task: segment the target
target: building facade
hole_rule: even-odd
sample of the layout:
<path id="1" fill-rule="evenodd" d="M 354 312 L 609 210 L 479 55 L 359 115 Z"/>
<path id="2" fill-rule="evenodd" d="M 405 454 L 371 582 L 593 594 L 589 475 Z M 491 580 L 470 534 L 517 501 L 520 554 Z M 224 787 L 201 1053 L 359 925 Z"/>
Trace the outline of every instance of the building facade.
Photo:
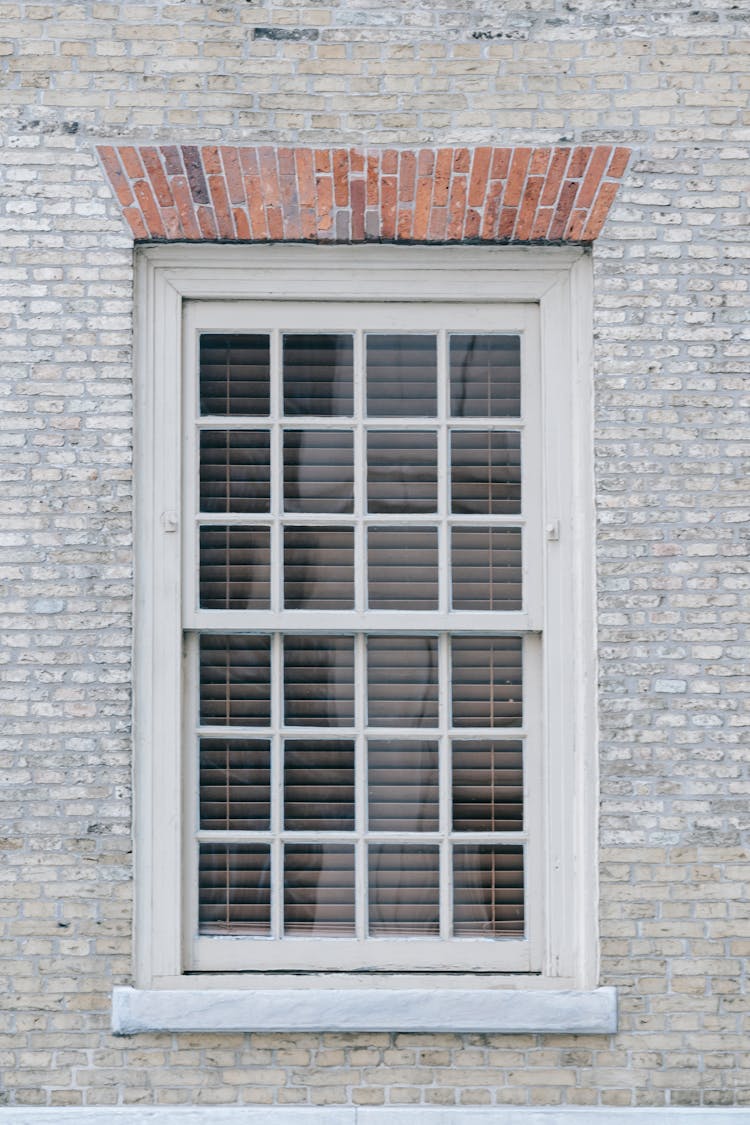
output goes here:
<path id="1" fill-rule="evenodd" d="M 206 1107 L 205 1121 L 221 1121 L 218 1108 L 263 1107 L 263 1117 L 322 1106 L 321 1122 L 418 1121 L 417 1109 L 453 1109 L 456 1122 L 489 1108 L 602 1111 L 594 1120 L 618 1122 L 615 1112 L 696 1110 L 703 1121 L 750 1104 L 745 957 L 750 948 L 747 699 L 748 198 L 750 18 L 740 3 L 533 0 L 502 6 L 482 0 L 293 2 L 262 0 L 2 6 L 2 229 L 3 663 L 0 1067 L 7 1113 L 46 1107 Z M 247 963 L 189 945 L 173 845 L 187 780 L 163 765 L 180 747 L 169 702 L 148 693 L 179 676 L 181 633 L 154 615 L 185 577 L 179 471 L 180 414 L 167 392 L 187 369 L 179 308 L 317 297 L 343 309 L 355 291 L 372 303 L 414 305 L 413 283 L 438 313 L 389 330 L 482 335 L 503 319 L 474 320 L 473 303 L 546 308 L 553 273 L 566 295 L 528 329 L 523 364 L 542 371 L 538 414 L 549 437 L 538 473 L 553 481 L 572 464 L 560 529 L 547 492 L 523 564 L 576 540 L 557 576 L 559 616 L 495 619 L 497 634 L 532 638 L 550 626 L 538 791 L 524 790 L 540 831 L 528 835 L 527 905 L 534 914 L 533 886 L 544 887 L 539 949 L 495 961 L 382 959 L 371 977 L 361 956 L 343 966 L 322 942 L 309 964 L 281 958 L 281 985 L 242 975 Z M 213 336 L 250 331 L 217 310 L 198 329 Z M 370 995 L 324 1009 L 344 967 L 343 990 Z M 199 615 L 184 623 L 185 633 L 224 627 Z M 439 309 L 455 298 L 466 312 L 446 324 Z M 524 700 L 534 700 L 533 675 L 524 664 Z M 570 385 L 554 387 L 554 355 Z M 451 664 L 473 627 L 467 616 Z M 494 854 L 514 851 L 501 832 Z"/>

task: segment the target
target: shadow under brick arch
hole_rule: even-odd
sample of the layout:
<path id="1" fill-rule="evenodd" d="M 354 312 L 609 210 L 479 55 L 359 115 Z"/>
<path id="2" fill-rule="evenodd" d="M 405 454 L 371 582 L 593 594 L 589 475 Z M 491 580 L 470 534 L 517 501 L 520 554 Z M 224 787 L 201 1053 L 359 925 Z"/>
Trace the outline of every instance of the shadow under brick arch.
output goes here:
<path id="1" fill-rule="evenodd" d="M 136 241 L 265 242 L 537 243 L 592 243 L 600 234 L 628 164 L 631 149 L 607 145 L 567 147 L 496 147 L 417 149 L 277 148 L 266 146 L 99 146 L 98 154 Z"/>

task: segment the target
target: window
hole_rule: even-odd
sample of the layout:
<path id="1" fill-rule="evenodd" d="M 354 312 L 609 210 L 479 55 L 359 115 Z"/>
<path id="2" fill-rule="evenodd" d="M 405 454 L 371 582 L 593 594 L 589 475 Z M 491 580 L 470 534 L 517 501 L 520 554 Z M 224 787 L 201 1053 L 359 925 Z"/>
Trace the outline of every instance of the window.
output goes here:
<path id="1" fill-rule="evenodd" d="M 189 968 L 536 969 L 539 894 L 535 858 L 542 706 L 539 670 L 541 606 L 538 310 L 531 305 L 311 301 L 307 302 L 191 302 L 185 313 L 184 625 L 187 681 L 185 726 L 188 791 L 198 796 L 186 817 L 186 897 L 193 940 Z"/>
<path id="2" fill-rule="evenodd" d="M 588 261 L 579 251 L 531 253 L 482 248 L 176 247 L 145 251 L 139 263 L 143 310 L 139 372 L 139 555 L 137 720 L 138 982 L 172 986 L 186 975 L 288 973 L 502 974 L 581 987 L 595 978 L 593 615 L 586 334 Z"/>

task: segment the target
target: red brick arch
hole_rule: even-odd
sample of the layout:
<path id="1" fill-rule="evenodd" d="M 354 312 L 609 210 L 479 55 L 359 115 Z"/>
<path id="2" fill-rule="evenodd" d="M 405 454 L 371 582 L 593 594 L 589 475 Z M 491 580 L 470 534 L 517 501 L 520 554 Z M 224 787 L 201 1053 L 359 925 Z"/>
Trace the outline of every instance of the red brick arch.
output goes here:
<path id="1" fill-rule="evenodd" d="M 321 149 L 260 146 L 99 146 L 98 153 L 136 241 L 300 241 L 440 243 L 453 242 L 523 243 L 592 242 L 600 233 L 628 163 L 631 150 L 614 146 L 430 148 L 414 150 L 337 148 Z"/>

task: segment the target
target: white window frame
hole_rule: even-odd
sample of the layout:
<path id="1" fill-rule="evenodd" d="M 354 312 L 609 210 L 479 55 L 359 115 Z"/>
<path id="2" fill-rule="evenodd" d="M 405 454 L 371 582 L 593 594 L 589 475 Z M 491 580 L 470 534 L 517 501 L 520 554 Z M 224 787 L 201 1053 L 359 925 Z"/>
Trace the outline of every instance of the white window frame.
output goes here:
<path id="1" fill-rule="evenodd" d="M 540 633 L 543 627 L 541 486 L 539 320 L 537 303 L 413 301 L 407 303 L 317 300 L 306 301 L 189 301 L 183 308 L 183 431 L 182 586 L 188 686 L 185 692 L 183 943 L 184 964 L 189 971 L 306 970 L 412 970 L 416 964 L 430 971 L 534 972 L 540 969 L 543 867 L 540 751 L 543 743 Z M 483 838 L 481 843 L 524 848 L 524 935 L 499 939 L 439 937 L 366 939 L 366 848 L 356 849 L 362 867 L 356 881 L 358 936 L 237 940 L 198 933 L 197 793 L 196 717 L 198 634 L 233 629 L 281 635 L 325 634 L 343 626 L 356 636 L 357 661 L 363 666 L 367 637 L 378 634 L 437 635 L 444 681 L 440 683 L 441 714 L 434 737 L 440 746 L 440 776 L 449 777 L 450 741 L 467 737 L 488 738 L 488 730 L 449 732 L 448 688 L 451 635 L 503 635 L 523 639 L 523 727 L 494 730 L 494 736 L 523 741 L 524 832 Z M 200 418 L 198 389 L 199 339 L 205 333 L 223 335 L 270 332 L 272 369 L 281 367 L 281 333 L 290 327 L 296 332 L 353 332 L 356 405 L 353 420 L 332 417 L 327 423 L 332 430 L 348 429 L 354 436 L 357 463 L 364 456 L 365 432 L 431 428 L 437 437 L 439 498 L 436 512 L 415 519 L 437 527 L 442 558 L 439 609 L 410 612 L 367 609 L 364 580 L 358 581 L 356 607 L 333 615 L 327 610 L 282 609 L 282 567 L 272 568 L 273 610 L 204 609 L 199 606 L 198 524 L 225 524 L 224 515 L 198 516 L 198 428 L 232 426 L 232 419 Z M 519 336 L 521 352 L 521 418 L 450 417 L 446 381 L 442 381 L 436 417 L 429 422 L 411 417 L 387 420 L 365 418 L 361 406 L 364 335 L 382 330 L 436 334 L 439 370 L 446 368 L 450 333 L 505 332 Z M 486 612 L 449 609 L 448 525 L 463 525 L 475 518 L 484 526 L 518 525 L 523 535 L 523 609 Z M 490 431 L 522 434 L 522 511 L 516 516 L 449 516 L 447 463 L 450 432 Z M 327 520 L 358 527 L 355 571 L 365 579 L 366 526 L 414 524 L 414 514 L 364 515 L 364 472 L 355 472 L 354 513 Z M 448 932 L 452 920 L 450 874 L 444 831 L 430 837 L 421 832 L 419 842 L 441 848 L 441 929 Z M 271 386 L 272 479 L 281 475 L 281 390 L 278 373 Z M 253 736 L 289 740 L 298 732 L 271 724 Z M 281 813 L 281 771 L 272 767 L 271 807 Z M 356 676 L 359 693 L 356 729 L 362 735 L 365 706 L 365 676 Z M 282 895 L 271 893 L 273 929 L 282 930 Z M 282 504 L 271 504 L 272 539 L 281 539 Z M 382 738 L 414 738 L 416 730 L 393 723 Z M 364 782 L 365 737 L 354 739 L 359 755 L 354 776 Z M 275 672 L 272 711 L 281 715 L 281 668 Z M 326 515 L 287 515 L 287 523 L 327 523 Z M 357 825 L 364 825 L 365 786 L 356 787 Z M 205 842 L 224 844 L 233 838 L 224 831 L 199 834 Z M 442 786 L 443 824 L 448 822 L 449 787 Z M 271 846 L 281 867 L 280 838 L 273 833 Z M 307 830 L 305 840 L 322 842 L 327 835 Z M 285 430 L 305 424 L 305 417 L 283 422 Z M 257 522 L 252 516 L 226 517 L 242 524 Z M 455 842 L 478 844 L 477 838 L 461 836 Z M 399 843 L 398 833 L 388 833 L 387 844 Z M 208 726 L 202 736 L 224 737 Z M 362 829 L 342 842 L 352 845 Z M 273 644 L 280 663 L 282 646 Z"/>
<path id="2" fill-rule="evenodd" d="M 179 533 L 184 436 L 181 411 L 183 306 L 186 301 L 288 300 L 323 299 L 339 302 L 363 300 L 537 303 L 539 311 L 543 446 L 544 688 L 548 735 L 542 790 L 544 894 L 540 970 L 532 975 L 490 973 L 481 977 L 482 989 L 595 989 L 598 975 L 597 886 L 597 762 L 592 384 L 591 375 L 592 300 L 590 255 L 579 248 L 276 246 L 174 246 L 140 248 L 136 260 L 136 439 L 135 768 L 135 986 L 141 990 L 297 988 L 295 973 L 185 973 L 182 878 L 183 810 L 181 537 Z M 416 973 L 372 977 L 375 987 L 466 988 L 477 982 L 474 973 Z M 324 988 L 363 990 L 370 981 L 366 974 L 319 973 L 313 978 Z"/>

